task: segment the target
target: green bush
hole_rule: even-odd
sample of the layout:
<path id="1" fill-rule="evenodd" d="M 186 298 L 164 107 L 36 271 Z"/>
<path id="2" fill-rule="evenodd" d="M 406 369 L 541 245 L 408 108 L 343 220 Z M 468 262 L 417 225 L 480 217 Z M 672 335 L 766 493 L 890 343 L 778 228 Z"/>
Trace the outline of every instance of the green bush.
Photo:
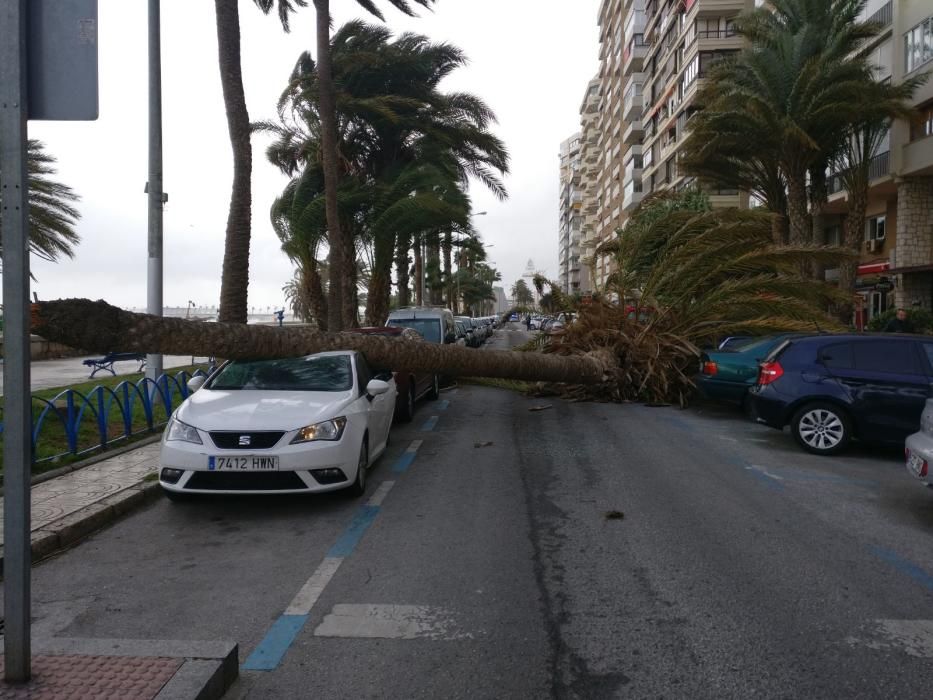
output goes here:
<path id="1" fill-rule="evenodd" d="M 907 318 L 913 325 L 916 332 L 928 334 L 933 332 L 933 313 L 925 309 L 920 308 L 916 309 L 905 309 L 907 313 Z M 888 322 L 896 316 L 896 309 L 892 308 L 882 314 L 876 316 L 869 321 L 867 329 L 870 331 L 883 331 Z"/>

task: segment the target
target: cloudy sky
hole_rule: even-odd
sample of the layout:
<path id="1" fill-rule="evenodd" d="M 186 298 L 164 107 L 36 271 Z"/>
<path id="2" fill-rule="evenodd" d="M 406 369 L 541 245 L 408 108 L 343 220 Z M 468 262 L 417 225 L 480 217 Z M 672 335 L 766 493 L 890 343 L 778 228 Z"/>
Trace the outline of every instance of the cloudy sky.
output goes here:
<path id="1" fill-rule="evenodd" d="M 415 31 L 462 47 L 472 62 L 444 83 L 447 89 L 473 92 L 487 101 L 500 117 L 497 132 L 512 152 L 512 172 L 506 181 L 511 197 L 500 203 L 477 184 L 472 187 L 475 210 L 489 212 L 475 221 L 508 288 L 522 273 L 529 258 L 553 278 L 557 272 L 558 144 L 579 128 L 578 110 L 587 82 L 597 70 L 597 0 L 439 0 L 435 11 L 410 20 L 382 2 L 391 29 Z M 144 0 L 99 0 L 100 75 L 100 120 L 81 123 L 31 122 L 30 135 L 44 141 L 59 161 L 59 177 L 82 196 L 81 242 L 75 260 L 52 264 L 34 260 L 35 288 L 41 298 L 78 297 L 103 298 L 124 307 L 146 306 L 146 249 L 147 107 L 146 4 Z M 165 209 L 165 305 L 184 306 L 189 299 L 202 306 L 217 305 L 232 166 L 216 58 L 214 3 L 209 0 L 162 0 L 164 147 L 164 183 L 170 199 Z M 275 103 L 301 50 L 314 50 L 314 15 L 308 8 L 293 18 L 291 35 L 284 35 L 276 18 L 263 16 L 250 0 L 240 0 L 243 74 L 251 120 L 273 117 Z M 253 214 L 249 304 L 259 309 L 284 304 L 281 288 L 293 272 L 269 224 L 268 209 L 286 181 L 264 158 L 265 140 L 254 137 Z M 337 25 L 363 14 L 354 0 L 332 0 Z"/>

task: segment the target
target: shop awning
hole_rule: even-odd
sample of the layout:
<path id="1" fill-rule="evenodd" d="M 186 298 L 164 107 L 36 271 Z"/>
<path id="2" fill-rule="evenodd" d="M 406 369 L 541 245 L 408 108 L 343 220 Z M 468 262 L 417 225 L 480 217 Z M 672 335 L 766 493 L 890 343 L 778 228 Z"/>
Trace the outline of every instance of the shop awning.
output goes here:
<path id="1" fill-rule="evenodd" d="M 890 274 L 906 274 L 933 271 L 933 265 L 927 264 L 928 265 L 909 266 L 894 268 L 887 271 Z"/>
<path id="2" fill-rule="evenodd" d="M 890 271 L 890 264 L 887 260 L 880 262 L 875 262 L 863 264 L 860 264 L 857 269 L 857 275 L 859 276 L 880 274 Z"/>

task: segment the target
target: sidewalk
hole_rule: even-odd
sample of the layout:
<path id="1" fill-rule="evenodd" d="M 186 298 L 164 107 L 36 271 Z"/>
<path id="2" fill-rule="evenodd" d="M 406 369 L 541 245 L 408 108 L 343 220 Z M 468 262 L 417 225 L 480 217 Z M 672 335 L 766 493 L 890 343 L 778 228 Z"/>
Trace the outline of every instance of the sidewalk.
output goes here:
<path id="1" fill-rule="evenodd" d="M 159 442 L 153 442 L 34 485 L 31 489 L 32 514 L 31 529 L 33 561 L 37 561 L 59 550 L 67 547 L 159 494 L 159 488 L 154 476 L 158 471 Z M 0 502 L 0 537 L 3 531 L 3 506 Z M 2 556 L 0 556 L 0 572 L 2 572 Z"/>
<path id="2" fill-rule="evenodd" d="M 119 698 L 123 700 L 212 700 L 221 698 L 238 676 L 238 647 L 235 642 L 126 639 L 72 639 L 56 637 L 32 640 L 32 679 L 26 684 L 9 684 L 2 680 L 3 664 L 2 649 L 4 640 L 0 631 L 0 699 Z M 156 440 L 33 485 L 31 489 L 32 516 L 31 533 L 33 563 L 70 546 L 159 495 L 157 475 L 160 443 Z M 2 536 L 3 508 L 0 502 L 0 532 Z"/>

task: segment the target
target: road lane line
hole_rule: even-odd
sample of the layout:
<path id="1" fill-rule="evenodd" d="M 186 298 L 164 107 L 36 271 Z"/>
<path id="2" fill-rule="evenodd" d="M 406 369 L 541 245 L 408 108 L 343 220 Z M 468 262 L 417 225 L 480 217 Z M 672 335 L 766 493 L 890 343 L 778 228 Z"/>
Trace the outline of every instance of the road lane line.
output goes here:
<path id="1" fill-rule="evenodd" d="M 242 668 L 246 670 L 270 671 L 276 668 L 306 622 L 309 615 L 282 615 L 276 621 L 265 637 L 245 661 Z"/>
<path id="2" fill-rule="evenodd" d="M 394 485 L 395 481 L 385 481 L 380 484 L 377 490 L 369 500 L 368 505 L 377 507 L 381 505 L 387 495 Z"/>
<path id="3" fill-rule="evenodd" d="M 929 590 L 933 591 L 933 575 L 911 561 L 901 557 L 891 550 L 883 547 L 874 547 L 872 550 L 873 554 L 890 564 L 899 571 L 909 576 Z"/>
<path id="4" fill-rule="evenodd" d="M 308 615 L 341 564 L 344 559 L 326 556 L 316 570 L 296 595 L 284 614 L 289 615 Z"/>
<path id="5" fill-rule="evenodd" d="M 440 417 L 435 415 L 430 417 L 423 425 L 421 429 L 422 432 L 432 431 L 435 427 Z"/>
<path id="6" fill-rule="evenodd" d="M 436 410 L 444 411 L 449 407 L 450 403 L 448 400 L 441 400 L 435 404 Z"/>

